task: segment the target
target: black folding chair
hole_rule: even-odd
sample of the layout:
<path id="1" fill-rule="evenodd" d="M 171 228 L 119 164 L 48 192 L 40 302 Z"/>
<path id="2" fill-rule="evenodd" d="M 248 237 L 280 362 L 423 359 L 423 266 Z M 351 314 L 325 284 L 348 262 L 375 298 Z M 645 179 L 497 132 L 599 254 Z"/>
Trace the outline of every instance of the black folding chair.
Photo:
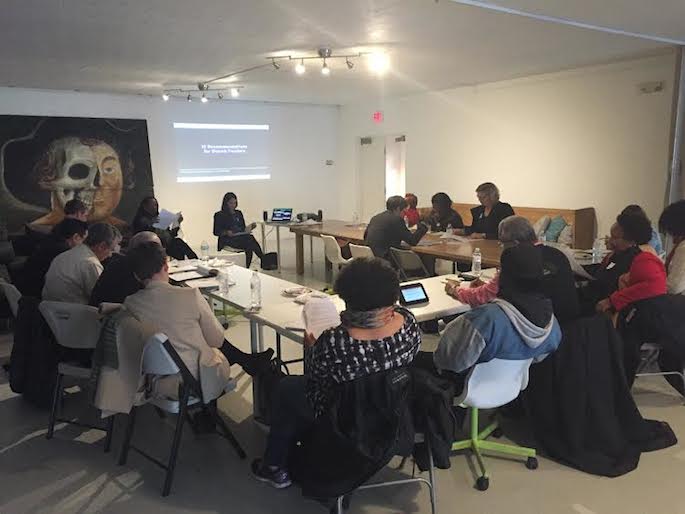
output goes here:
<path id="1" fill-rule="evenodd" d="M 218 412 L 215 400 L 206 405 L 203 397 L 200 383 L 190 372 L 166 336 L 162 334 L 156 334 L 146 344 L 143 357 L 143 372 L 147 375 L 169 376 L 180 375 L 180 381 L 178 391 L 178 399 L 153 399 L 149 401 L 159 410 L 178 415 L 168 461 L 164 463 L 135 446 L 131 444 L 138 407 L 133 407 L 129 415 L 118 465 L 126 465 L 129 449 L 132 449 L 166 471 L 165 479 L 162 491 L 162 496 L 167 496 L 171 489 L 184 423 L 189 416 L 188 407 L 198 405 L 214 422 L 217 433 L 229 441 L 240 458 L 244 459 L 246 455 L 239 443 Z M 230 386 L 226 388 L 225 393 L 235 388 L 235 383 L 231 382 Z"/>

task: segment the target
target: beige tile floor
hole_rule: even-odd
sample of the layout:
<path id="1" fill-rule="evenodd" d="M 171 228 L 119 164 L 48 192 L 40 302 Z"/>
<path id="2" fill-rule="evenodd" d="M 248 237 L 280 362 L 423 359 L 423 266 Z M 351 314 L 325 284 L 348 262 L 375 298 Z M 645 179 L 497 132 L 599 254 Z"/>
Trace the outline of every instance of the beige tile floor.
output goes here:
<path id="1" fill-rule="evenodd" d="M 249 459 L 260 454 L 264 446 L 265 434 L 251 420 L 251 380 L 235 368 L 239 378 L 238 392 L 222 398 L 220 406 L 249 455 L 246 461 L 239 461 L 228 444 L 217 437 L 196 437 L 188 430 L 184 436 L 172 495 L 164 499 L 159 496 L 162 480 L 161 470 L 133 453 L 126 467 L 117 467 L 115 455 L 102 453 L 101 434 L 69 426 L 60 428 L 51 442 L 44 439 L 47 413 L 30 406 L 11 393 L 4 376 L 0 370 L 0 514 L 40 513 L 81 514 L 100 512 L 129 514 L 166 513 L 248 513 L 309 514 L 326 512 L 319 504 L 303 499 L 296 488 L 279 492 L 253 480 L 249 473 Z M 439 513 L 500 514 L 612 514 L 685 513 L 685 452 L 680 444 L 672 448 L 644 455 L 637 470 L 623 477 L 612 479 L 590 476 L 541 457 L 538 471 L 529 471 L 519 462 L 490 458 L 488 463 L 492 476 L 490 489 L 484 493 L 474 490 L 472 468 L 464 455 L 453 456 L 451 469 L 436 472 Z M 350 513 L 429 513 L 430 509 L 427 492 L 418 485 L 362 492 L 354 497 Z M 644 416 L 668 421 L 679 435 L 685 427 L 685 405 L 659 378 L 639 380 L 633 392 Z M 139 444 L 163 455 L 172 432 L 171 421 L 158 418 L 153 412 L 141 412 L 135 438 Z M 245 350 L 249 349 L 248 324 L 239 319 L 226 331 L 230 340 Z M 299 281 L 314 287 L 325 285 L 320 242 L 315 241 L 318 265 Z M 292 279 L 294 266 L 293 241 L 283 241 L 283 278 Z M 0 335 L 0 359 L 8 352 L 10 335 Z M 298 355 L 301 350 L 296 344 L 285 343 L 286 355 Z M 80 398 L 76 395 L 67 399 L 67 408 L 78 408 Z M 118 425 L 114 445 L 115 453 L 121 440 L 121 429 Z M 383 475 L 396 476 L 397 472 L 387 469 Z M 429 337 L 425 343 L 428 348 L 436 342 Z"/>

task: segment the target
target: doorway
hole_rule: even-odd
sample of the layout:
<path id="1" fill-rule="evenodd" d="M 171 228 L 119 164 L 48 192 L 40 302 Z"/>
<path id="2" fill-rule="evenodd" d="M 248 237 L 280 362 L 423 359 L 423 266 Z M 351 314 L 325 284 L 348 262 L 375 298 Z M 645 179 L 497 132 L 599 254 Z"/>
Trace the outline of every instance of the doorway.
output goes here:
<path id="1" fill-rule="evenodd" d="M 406 185 L 406 139 L 404 135 L 396 135 L 392 136 L 377 136 L 360 138 L 358 190 L 359 206 L 360 211 L 353 215 L 354 221 L 368 222 L 374 215 L 385 210 L 385 201 L 390 196 L 397 195 L 404 196 Z"/>

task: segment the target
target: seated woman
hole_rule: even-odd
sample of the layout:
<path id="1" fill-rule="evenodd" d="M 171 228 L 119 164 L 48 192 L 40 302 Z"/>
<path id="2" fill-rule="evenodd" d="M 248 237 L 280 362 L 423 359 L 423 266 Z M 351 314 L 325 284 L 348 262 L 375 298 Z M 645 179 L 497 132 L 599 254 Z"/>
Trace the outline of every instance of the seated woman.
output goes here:
<path id="1" fill-rule="evenodd" d="M 556 318 L 561 323 L 575 319 L 580 316 L 580 307 L 575 285 L 574 275 L 568 258 L 556 248 L 539 243 L 533 227 L 527 219 L 521 216 L 510 216 L 501 222 L 499 228 L 499 241 L 505 249 L 521 244 L 529 244 L 534 245 L 541 255 L 544 272 L 544 276 L 542 284 L 543 293 L 552 301 L 553 309 Z M 487 283 L 476 280 L 470 283 L 468 287 L 460 287 L 456 282 L 448 282 L 445 287 L 447 294 L 462 302 L 474 307 L 490 302 L 497 297 L 499 290 L 500 273 Z"/>
<path id="2" fill-rule="evenodd" d="M 650 220 L 651 233 L 651 237 L 648 243 L 651 248 L 655 251 L 658 256 L 661 256 L 664 252 L 662 241 L 659 232 L 652 226 Z M 640 215 L 644 217 L 649 220 L 648 216 L 644 210 L 641 206 L 635 204 L 631 204 L 624 208 L 621 214 L 629 214 Z"/>
<path id="3" fill-rule="evenodd" d="M 189 246 L 185 241 L 177 236 L 181 226 L 171 229 L 161 229 L 153 226 L 159 221 L 159 207 L 157 199 L 152 196 L 147 196 L 141 201 L 132 223 L 134 234 L 145 231 L 153 232 L 157 234 L 161 241 L 169 256 L 177 260 L 192 259 L 197 259 L 197 255 Z M 179 223 L 183 221 L 183 216 L 179 216 Z"/>
<path id="4" fill-rule="evenodd" d="M 419 212 L 417 208 L 418 200 L 417 196 L 411 193 L 407 193 L 405 196 L 405 200 L 407 201 L 408 207 L 402 211 L 402 217 L 406 220 L 409 227 L 416 226 L 420 220 L 420 216 Z"/>
<path id="5" fill-rule="evenodd" d="M 431 231 L 436 232 L 445 232 L 449 226 L 452 229 L 463 229 L 464 225 L 461 217 L 452 207 L 452 200 L 445 192 L 438 192 L 431 198 L 432 208 L 432 212 L 429 221 L 431 227 Z"/>
<path id="6" fill-rule="evenodd" d="M 598 268 L 590 272 L 595 279 L 578 289 L 581 302 L 581 309 L 584 315 L 591 315 L 595 311 L 597 303 L 613 294 L 619 287 L 619 278 L 628 272 L 634 259 L 641 251 L 639 243 L 633 238 L 637 237 L 630 221 L 636 218 L 626 215 L 622 215 L 618 217 L 630 226 L 624 226 L 617 220 L 610 229 L 610 234 L 606 240 L 606 248 L 611 251 L 596 268 Z"/>
<path id="7" fill-rule="evenodd" d="M 472 225 L 457 233 L 465 234 L 475 239 L 497 239 L 498 235 L 498 228 L 501 221 L 507 217 L 515 214 L 513 208 L 507 203 L 500 202 L 500 192 L 496 185 L 487 181 L 476 188 L 477 197 L 481 205 L 471 209 L 472 219 Z"/>
<path id="8" fill-rule="evenodd" d="M 685 244 L 682 243 L 685 241 L 685 200 L 681 200 L 666 207 L 661 215 L 659 219 L 659 227 L 663 232 L 673 237 L 673 248 L 666 258 L 667 280 L 667 285 L 668 293 L 673 294 L 681 294 L 685 293 Z"/>
<path id="9" fill-rule="evenodd" d="M 633 241 L 638 245 L 647 245 L 648 251 L 643 250 L 638 253 L 632 261 L 628 273 L 620 276 L 618 290 L 614 292 L 607 298 L 600 300 L 595 307 L 598 312 L 618 312 L 638 301 L 662 295 L 667 293 L 665 266 L 662 261 L 655 253 L 651 246 L 646 244 L 650 241 L 652 229 L 651 224 L 647 218 L 639 214 L 620 214 L 617 219 L 617 223 L 621 228 L 625 238 Z"/>
<path id="10" fill-rule="evenodd" d="M 237 209 L 238 203 L 237 197 L 233 192 L 228 192 L 224 196 L 222 201 L 221 210 L 214 214 L 214 223 L 213 232 L 218 238 L 217 250 L 220 251 L 226 246 L 244 250 L 246 257 L 246 267 L 250 267 L 254 252 L 261 260 L 264 255 L 261 247 L 252 234 L 250 232 L 257 226 L 254 222 L 249 225 L 245 224 L 243 213 Z"/>
<path id="11" fill-rule="evenodd" d="M 504 250 L 501 259 L 501 271 L 497 299 L 465 313 L 447 325 L 440 338 L 437 349 L 433 355 L 433 364 L 438 371 L 449 371 L 463 379 L 470 368 L 477 364 L 495 359 L 522 360 L 533 358 L 537 361 L 541 360 L 557 348 L 561 340 L 561 331 L 554 315 L 552 303 L 544 294 L 544 269 L 540 251 L 530 244 L 522 243 Z"/>
<path id="12" fill-rule="evenodd" d="M 397 274 L 384 260 L 377 258 L 357 258 L 343 268 L 335 282 L 335 290 L 345 302 L 346 310 L 341 313 L 341 325 L 323 332 L 316 341 L 310 334 L 305 337 L 307 372 L 304 376 L 287 376 L 278 383 L 272 401 L 272 424 L 264 457 L 253 462 L 252 469 L 256 478 L 277 488 L 287 488 L 291 483 L 287 465 L 290 452 L 297 442 L 298 436 L 311 427 L 316 419 L 326 412 L 332 389 L 336 384 L 348 382 L 378 372 L 404 366 L 411 363 L 421 344 L 421 334 L 417 322 L 409 311 L 396 305 L 399 295 L 399 283 Z"/>

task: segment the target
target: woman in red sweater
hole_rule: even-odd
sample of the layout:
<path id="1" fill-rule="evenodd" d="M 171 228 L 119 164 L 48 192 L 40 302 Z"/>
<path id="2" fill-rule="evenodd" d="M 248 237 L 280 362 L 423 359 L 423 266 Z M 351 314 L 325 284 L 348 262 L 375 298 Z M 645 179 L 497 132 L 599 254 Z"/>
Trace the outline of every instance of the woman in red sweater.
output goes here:
<path id="1" fill-rule="evenodd" d="M 616 227 L 624 240 L 639 245 L 642 250 L 633 260 L 628 273 L 622 275 L 619 281 L 619 289 L 607 298 L 598 302 L 596 309 L 600 312 L 618 312 L 637 301 L 662 295 L 667 293 L 665 267 L 661 260 L 647 244 L 650 240 L 652 232 L 651 223 L 646 217 L 633 214 L 622 214 L 617 217 Z"/>
<path id="2" fill-rule="evenodd" d="M 409 227 L 413 226 L 418 225 L 420 220 L 420 216 L 419 212 L 417 208 L 418 200 L 417 196 L 411 193 L 407 193 L 405 196 L 405 200 L 407 201 L 408 207 L 402 211 L 402 215 L 406 220 Z"/>

